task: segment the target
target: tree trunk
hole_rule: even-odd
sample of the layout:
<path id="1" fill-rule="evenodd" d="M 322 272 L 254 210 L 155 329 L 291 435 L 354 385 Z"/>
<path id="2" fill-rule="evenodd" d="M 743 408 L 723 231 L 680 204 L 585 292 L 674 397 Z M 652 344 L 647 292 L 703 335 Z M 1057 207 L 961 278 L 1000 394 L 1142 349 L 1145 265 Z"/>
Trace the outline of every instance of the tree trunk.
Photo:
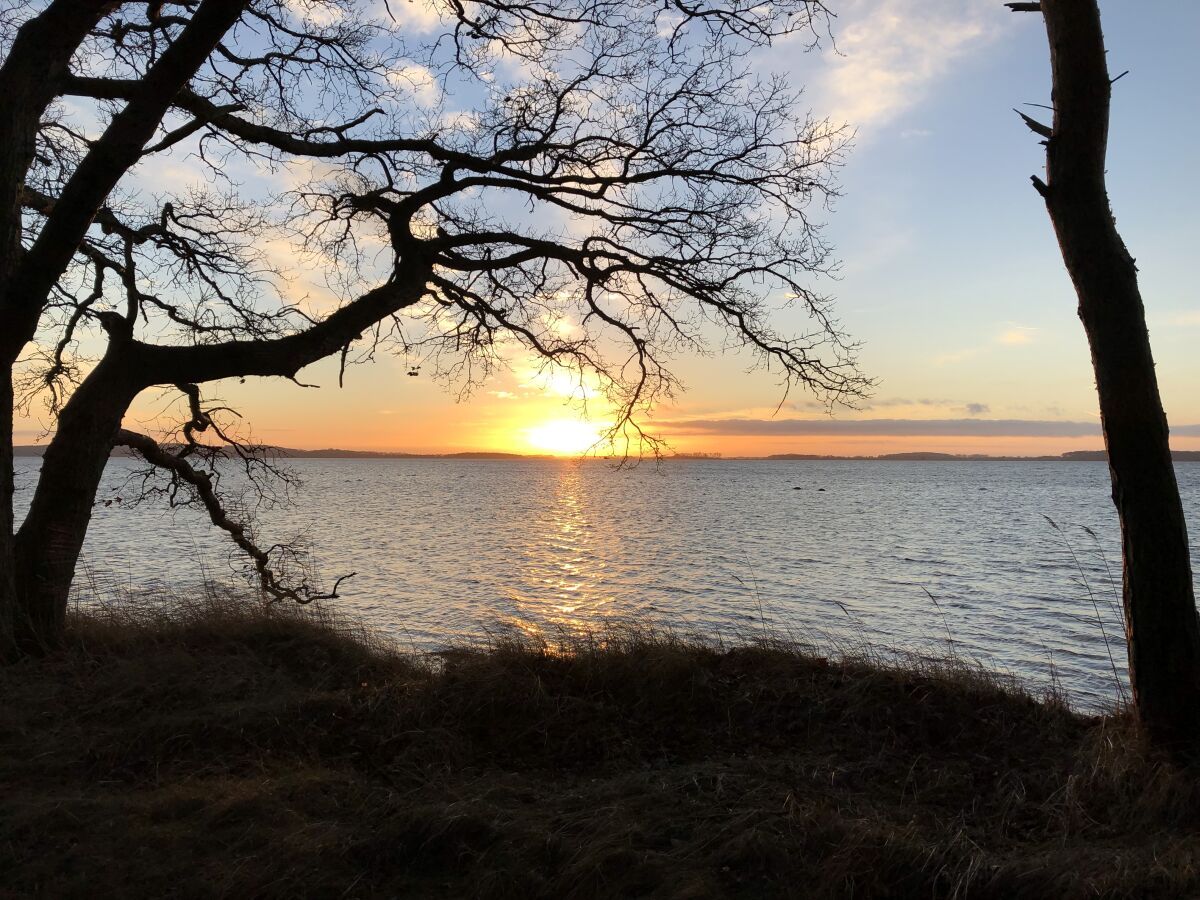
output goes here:
<path id="1" fill-rule="evenodd" d="M 0 659 L 13 649 L 14 624 L 19 613 L 16 585 L 13 521 L 13 412 L 12 367 L 36 326 L 36 318 L 19 328 L 13 316 L 20 299 L 12 294 L 12 279 L 22 259 L 20 192 L 35 151 L 36 135 L 43 112 L 56 93 L 71 56 L 108 5 L 101 0 L 55 0 L 38 15 L 23 24 L 13 39 L 0 70 L 0 217 L 0 370 L 0 402 L 3 406 L 0 441 Z"/>
<path id="2" fill-rule="evenodd" d="M 37 487 L 28 513 L 16 536 L 15 557 L 16 590 L 18 604 L 15 624 L 16 644 L 24 652 L 40 652 L 61 642 L 70 587 L 86 533 L 100 481 L 124 413 L 141 386 L 110 358 L 102 362 L 83 382 L 60 413 L 55 436 L 45 451 Z"/>
<path id="3" fill-rule="evenodd" d="M 15 574 L 13 496 L 14 490 L 13 425 L 13 393 L 11 368 L 0 366 L 0 472 L 0 660 L 7 659 L 14 650 L 14 624 L 17 606 Z"/>
<path id="4" fill-rule="evenodd" d="M 51 285 L 62 274 L 109 191 L 137 160 L 173 99 L 241 15 L 248 0 L 205 0 L 140 80 L 134 97 L 116 114 L 62 188 L 54 214 L 43 225 L 29 250 L 21 251 L 21 191 L 35 148 L 37 131 L 45 108 L 60 90 L 71 57 L 97 20 L 115 7 L 106 0 L 54 0 L 19 29 L 0 68 L 0 238 L 0 366 L 10 371 L 25 345 L 34 335 Z M 0 462 L 5 467 L 0 534 L 0 647 L 10 621 L 19 650 L 34 651 L 60 640 L 70 585 L 112 439 L 136 388 L 106 360 L 81 385 L 57 421 L 57 432 L 43 459 L 42 472 L 28 517 L 13 540 L 11 525 L 11 450 Z M 9 402 L 6 439 L 11 443 L 11 406 Z"/>
<path id="5" fill-rule="evenodd" d="M 1200 620 L 1195 607 L 1188 537 L 1168 441 L 1168 428 L 1159 393 L 1135 264 L 1116 229 L 1104 179 L 1111 85 L 1096 0 L 1041 0 L 1051 51 L 1054 93 L 1054 125 L 1047 139 L 1047 180 L 1034 182 L 1045 198 L 1066 265 L 1079 297 L 1079 311 L 1091 348 L 1114 498 L 1121 524 L 1124 567 L 1123 595 L 1131 684 L 1138 714 L 1152 742 L 1174 750 L 1200 747 Z"/>

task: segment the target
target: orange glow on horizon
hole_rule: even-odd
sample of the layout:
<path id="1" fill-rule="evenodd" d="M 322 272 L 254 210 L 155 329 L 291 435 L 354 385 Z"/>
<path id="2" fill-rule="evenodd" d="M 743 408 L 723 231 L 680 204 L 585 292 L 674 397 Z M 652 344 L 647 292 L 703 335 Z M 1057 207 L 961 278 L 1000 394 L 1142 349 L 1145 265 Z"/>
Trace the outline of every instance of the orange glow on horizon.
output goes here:
<path id="1" fill-rule="evenodd" d="M 376 377 L 359 377 L 334 390 L 299 390 L 293 384 L 274 381 L 227 382 L 209 387 L 205 397 L 237 410 L 241 417 L 227 420 L 229 431 L 243 440 L 306 450 L 335 449 L 428 454 L 487 452 L 577 457 L 595 448 L 602 456 L 609 447 L 595 446 L 618 412 L 600 395 L 584 401 L 527 381 L 524 373 L 495 379 L 464 404 L 447 397 L 444 386 L 427 379 L 385 380 L 391 373 L 381 362 Z M 1018 456 L 1057 455 L 1066 451 L 1103 449 L 1101 434 L 1077 437 L 1004 435 L 870 434 L 802 435 L 673 431 L 679 422 L 708 419 L 770 419 L 773 409 L 727 405 L 735 401 L 718 395 L 711 406 L 687 409 L 659 408 L 657 418 L 641 422 L 649 434 L 667 439 L 666 453 L 719 454 L 727 458 L 791 453 L 866 456 L 913 451 Z M 161 435 L 177 427 L 183 413 L 172 393 L 153 389 L 137 399 L 126 419 L 128 427 Z M 1200 435 L 1185 426 L 1200 421 L 1200 416 L 1186 407 L 1172 413 L 1172 447 L 1177 450 L 1200 450 Z M 36 415 L 18 422 L 15 437 L 18 444 L 44 443 L 52 418 Z M 923 408 L 887 410 L 899 420 L 962 416 L 952 408 Z M 336 383 L 336 365 L 332 363 L 308 376 L 315 383 Z M 1092 411 L 1082 407 L 1062 413 L 1066 421 L 1087 421 Z M 997 418 L 1025 415 L 1023 411 L 1004 408 L 991 413 Z"/>

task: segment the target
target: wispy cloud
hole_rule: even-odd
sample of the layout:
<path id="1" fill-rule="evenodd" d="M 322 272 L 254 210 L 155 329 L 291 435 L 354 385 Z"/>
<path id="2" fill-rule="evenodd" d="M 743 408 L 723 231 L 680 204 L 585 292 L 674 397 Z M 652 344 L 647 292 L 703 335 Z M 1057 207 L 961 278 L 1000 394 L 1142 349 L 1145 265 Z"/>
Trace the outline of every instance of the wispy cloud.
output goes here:
<path id="1" fill-rule="evenodd" d="M 805 419 L 699 418 L 693 419 L 661 421 L 655 424 L 662 433 L 670 435 L 712 435 L 754 437 L 807 436 L 856 436 L 889 437 L 925 436 L 940 437 L 1052 437 L 1057 438 L 1100 437 L 1101 431 L 1098 422 L 1019 419 L 948 418 L 938 419 Z M 1200 424 L 1172 425 L 1171 434 L 1175 437 L 1200 437 Z M 985 404 L 969 404 L 968 407 L 987 409 Z"/>
<path id="2" fill-rule="evenodd" d="M 382 24 L 400 28 L 401 32 L 424 34 L 429 33 L 444 23 L 443 5 L 429 0 L 375 0 L 373 7 L 374 18 Z"/>
<path id="3" fill-rule="evenodd" d="M 1004 19 L 990 3 L 959 0 L 925 0 L 919 4 L 906 0 L 854 0 L 838 12 L 841 29 L 836 38 L 840 56 L 830 56 L 831 70 L 822 86 L 831 103 L 834 118 L 856 125 L 876 126 L 892 120 L 921 101 L 932 83 L 947 73 L 956 60 L 994 38 L 1003 29 Z"/>
<path id="4" fill-rule="evenodd" d="M 770 436 L 880 436 L 1059 437 L 1100 437 L 1100 428 L 1096 422 L 1000 419 L 805 419 L 731 419 L 693 419 L 656 423 L 664 433 L 679 435 Z M 1172 427 L 1172 433 L 1181 436 L 1200 436 L 1200 425 Z"/>
<path id="5" fill-rule="evenodd" d="M 868 408 L 926 407 L 950 407 L 956 405 L 956 401 L 947 399 L 929 398 L 920 398 L 912 399 L 904 397 L 890 397 L 888 398 L 876 398 L 872 399 Z M 825 408 L 819 404 L 809 407 L 814 409 Z"/>
<path id="6" fill-rule="evenodd" d="M 312 24 L 319 26 L 331 26 L 341 21 L 344 17 L 344 10 L 329 4 L 316 4 L 302 0 L 286 0 L 285 4 L 294 15 Z"/>
<path id="7" fill-rule="evenodd" d="M 932 362 L 939 366 L 962 362 L 993 350 L 998 346 L 1005 347 L 1017 347 L 1030 344 L 1036 340 L 1039 329 L 1034 327 L 1008 323 L 995 335 L 990 344 L 979 345 L 941 353 L 934 356 Z"/>
<path id="8" fill-rule="evenodd" d="M 388 79 L 395 87 L 408 92 L 417 103 L 426 106 L 432 106 L 441 99 L 441 87 L 433 72 L 425 66 L 409 62 L 393 68 L 388 74 Z"/>
<path id="9" fill-rule="evenodd" d="M 961 399 L 887 397 L 889 398 L 874 398 L 868 403 L 858 408 L 860 412 L 878 411 L 892 418 L 906 418 L 909 412 L 915 413 L 915 417 L 921 420 L 938 416 L 953 417 L 965 412 L 970 417 L 980 416 L 990 412 L 990 404 L 976 401 L 965 401 Z M 812 410 L 825 410 L 821 404 L 806 405 L 797 402 L 791 406 L 797 411 Z M 754 416 L 745 416 L 739 412 L 739 417 L 754 418 Z M 731 417 L 736 414 L 728 413 Z"/>
<path id="10" fill-rule="evenodd" d="M 1015 325 L 1005 330 L 998 335 L 996 339 L 997 343 L 1008 345 L 1022 345 L 1030 343 L 1034 340 L 1037 332 L 1037 328 Z"/>

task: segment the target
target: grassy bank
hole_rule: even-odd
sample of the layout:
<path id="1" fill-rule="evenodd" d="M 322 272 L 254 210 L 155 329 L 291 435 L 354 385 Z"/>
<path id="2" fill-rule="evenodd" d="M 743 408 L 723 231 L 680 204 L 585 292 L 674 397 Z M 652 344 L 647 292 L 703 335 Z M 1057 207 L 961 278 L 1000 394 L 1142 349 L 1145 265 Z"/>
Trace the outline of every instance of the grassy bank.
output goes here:
<path id="1" fill-rule="evenodd" d="M 712 647 L 652 634 L 620 633 L 562 646 L 508 640 L 422 662 L 346 626 L 284 608 L 269 616 L 236 602 L 210 599 L 165 615 L 122 608 L 72 621 L 70 646 L 53 656 L 0 670 L 0 896 L 457 897 L 1176 897 L 1200 890 L 1200 780 L 1145 758 L 1121 718 L 1088 719 L 1026 696 L 978 671 L 952 666 L 915 669 L 825 660 L 786 646 Z"/>

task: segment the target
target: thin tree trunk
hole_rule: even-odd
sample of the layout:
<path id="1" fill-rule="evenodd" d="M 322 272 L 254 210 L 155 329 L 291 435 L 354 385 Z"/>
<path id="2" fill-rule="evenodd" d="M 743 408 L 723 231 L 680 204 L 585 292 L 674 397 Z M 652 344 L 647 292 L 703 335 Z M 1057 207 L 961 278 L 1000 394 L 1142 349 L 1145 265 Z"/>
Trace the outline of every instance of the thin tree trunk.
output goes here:
<path id="1" fill-rule="evenodd" d="M 83 382 L 60 413 L 55 436 L 45 451 L 37 487 L 28 513 L 16 536 L 15 564 L 18 607 L 15 623 L 16 643 L 23 652 L 40 652 L 61 642 L 70 588 L 92 513 L 96 495 L 121 419 L 140 386 L 110 359 L 101 363 Z"/>
<path id="2" fill-rule="evenodd" d="M 1041 0 L 1051 51 L 1054 92 L 1054 125 L 1047 136 L 1047 179 L 1034 182 L 1045 198 L 1066 265 L 1079 297 L 1079 311 L 1091 348 L 1114 498 L 1121 524 L 1124 567 L 1123 595 L 1131 681 L 1137 712 L 1150 738 L 1162 747 L 1195 749 L 1200 743 L 1200 620 L 1195 607 L 1188 537 L 1168 441 L 1168 428 L 1159 393 L 1135 264 L 1116 229 L 1107 194 L 1105 164 L 1111 89 L 1097 0 Z"/>

